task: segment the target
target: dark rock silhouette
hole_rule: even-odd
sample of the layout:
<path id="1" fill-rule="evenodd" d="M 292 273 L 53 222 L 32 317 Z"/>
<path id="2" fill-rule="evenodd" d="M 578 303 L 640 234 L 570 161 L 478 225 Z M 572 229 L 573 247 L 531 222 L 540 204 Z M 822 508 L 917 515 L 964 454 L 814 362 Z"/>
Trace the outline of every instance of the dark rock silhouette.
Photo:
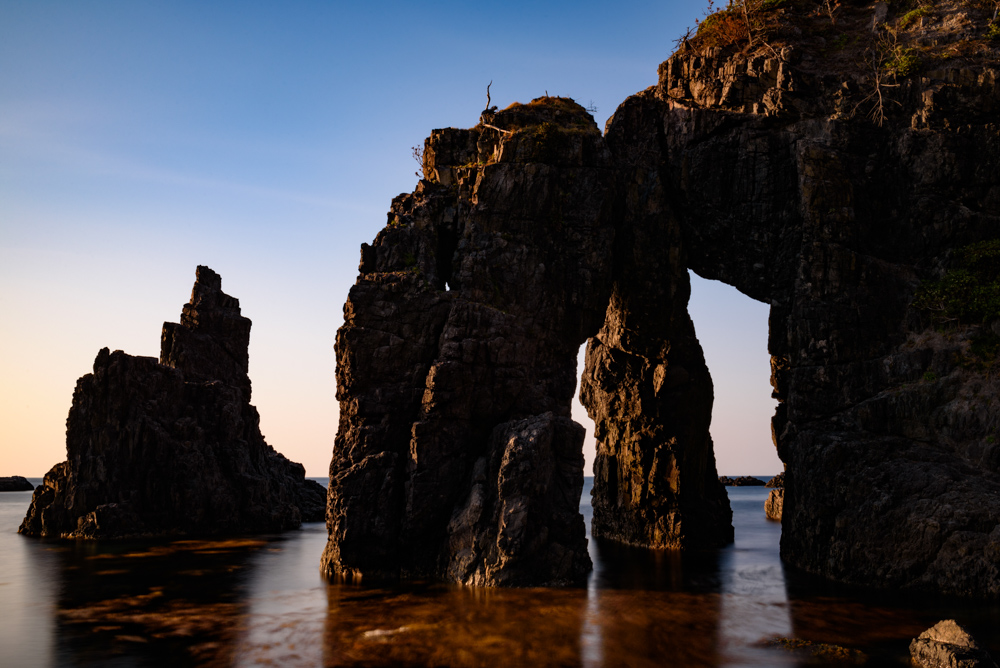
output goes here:
<path id="1" fill-rule="evenodd" d="M 778 454 L 786 466 L 781 553 L 784 561 L 815 574 L 859 585 L 924 590 L 994 598 L 1000 595 L 1000 414 L 995 407 L 1000 385 L 995 372 L 986 373 L 993 358 L 990 324 L 967 319 L 938 332 L 929 314 L 912 306 L 919 287 L 941 277 L 967 245 L 1000 237 L 1000 141 L 995 114 L 1000 107 L 1000 71 L 959 61 L 897 82 L 882 126 L 850 111 L 865 98 L 866 78 L 825 67 L 814 50 L 786 48 L 768 56 L 749 56 L 737 49 L 714 48 L 677 54 L 661 65 L 659 84 L 626 100 L 608 123 L 607 137 L 617 155 L 643 155 L 663 187 L 643 189 L 636 210 L 657 211 L 663 225 L 680 224 L 679 261 L 703 277 L 722 281 L 771 306 L 769 341 L 774 395 L 780 402 L 772 423 Z M 618 493 L 595 472 L 594 508 Z M 597 375 L 606 364 L 600 340 L 589 345 L 588 365 Z M 850 31 L 857 20 L 846 8 L 837 28 Z"/>
<path id="2" fill-rule="evenodd" d="M 669 187 L 658 165 L 660 153 L 644 144 L 661 140 L 655 127 L 657 110 L 635 106 L 615 112 L 616 123 L 608 123 L 606 137 L 617 167 L 616 235 L 613 288 L 603 326 L 588 344 L 579 398 L 594 421 L 597 450 L 594 471 L 592 535 L 629 544 L 656 548 L 717 547 L 733 541 L 732 516 L 727 494 L 718 480 L 709 428 L 714 397 L 712 382 L 687 309 L 690 287 L 683 251 L 681 226 L 668 204 Z"/>
<path id="3" fill-rule="evenodd" d="M 568 415 L 576 344 L 590 336 L 580 396 L 595 422 L 598 446 L 593 497 L 593 535 L 653 548 L 714 546 L 732 540 L 729 504 L 717 476 L 709 429 L 713 387 L 687 310 L 689 269 L 770 305 L 774 441 L 784 466 L 782 557 L 805 571 L 853 584 L 995 598 L 1000 596 L 1000 382 L 992 364 L 1000 351 L 1000 314 L 941 318 L 944 306 L 918 301 L 917 292 L 959 265 L 966 246 L 1000 238 L 999 76 L 994 49 L 974 34 L 892 32 L 898 43 L 937 48 L 935 65 L 908 75 L 868 59 L 881 53 L 870 7 L 843 2 L 835 23 L 856 53 L 837 57 L 817 35 L 829 25 L 813 6 L 772 7 L 770 41 L 711 42 L 709 22 L 660 68 L 658 84 L 627 99 L 609 120 L 604 138 L 572 104 L 547 98 L 484 115 L 473 130 L 436 130 L 424 147 L 424 179 L 413 194 L 395 199 L 387 226 L 363 252 L 359 280 L 350 293 L 337 343 L 341 419 L 331 471 L 325 572 L 338 576 L 433 576 L 480 585 L 577 581 L 586 567 L 580 529 L 557 535 L 556 526 L 575 512 L 581 472 Z M 969 47 L 960 59 L 944 49 L 957 40 Z M 962 9 L 985 19 L 984 9 Z"/>
<path id="4" fill-rule="evenodd" d="M 542 98 L 483 116 L 482 124 L 470 130 L 436 130 L 424 144 L 424 176 L 414 193 L 394 199 L 387 226 L 370 246 L 363 245 L 360 274 L 349 296 L 336 345 L 340 424 L 332 461 L 328 514 L 329 542 L 322 559 L 325 573 L 339 578 L 421 576 L 479 585 L 523 585 L 582 582 L 591 567 L 579 504 L 583 481 L 583 428 L 569 419 L 579 346 L 601 326 L 610 286 L 614 232 L 610 218 L 611 160 L 599 130 L 583 108 L 564 98 Z"/>
<path id="5" fill-rule="evenodd" d="M 25 478 L 21 476 L 11 476 L 7 477 L 0 477 L 0 491 L 30 491 L 34 489 L 34 486 Z"/>
<path id="6" fill-rule="evenodd" d="M 53 467 L 36 490 L 19 532 L 27 535 L 84 538 L 275 531 L 297 527 L 303 521 L 319 521 L 324 515 L 325 489 L 304 477 L 304 468 L 276 453 L 262 438 L 257 410 L 250 404 L 251 383 L 247 375 L 250 320 L 241 315 L 238 300 L 222 292 L 220 276 L 207 267 L 199 267 L 190 303 L 184 306 L 180 324 L 164 324 L 160 360 L 101 349 L 95 361 L 93 373 L 79 379 L 67 422 L 67 460 Z"/>

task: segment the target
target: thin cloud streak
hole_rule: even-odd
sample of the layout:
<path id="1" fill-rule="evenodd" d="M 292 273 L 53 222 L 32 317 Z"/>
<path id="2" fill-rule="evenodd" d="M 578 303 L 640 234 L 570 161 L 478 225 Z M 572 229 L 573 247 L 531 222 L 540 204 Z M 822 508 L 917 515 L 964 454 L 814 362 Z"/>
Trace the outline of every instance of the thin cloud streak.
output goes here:
<path id="1" fill-rule="evenodd" d="M 172 186 L 179 186 L 290 202 L 358 214 L 373 215 L 384 213 L 373 206 L 281 188 L 259 186 L 222 179 L 199 176 L 140 163 L 119 155 L 82 147 L 61 139 L 52 133 L 35 130 L 23 125 L 17 126 L 8 122 L 0 125 L 0 151 L 7 156 L 2 162 L 14 167 L 27 161 L 40 163 L 46 171 L 51 163 L 86 176 L 102 176 L 127 179 Z"/>

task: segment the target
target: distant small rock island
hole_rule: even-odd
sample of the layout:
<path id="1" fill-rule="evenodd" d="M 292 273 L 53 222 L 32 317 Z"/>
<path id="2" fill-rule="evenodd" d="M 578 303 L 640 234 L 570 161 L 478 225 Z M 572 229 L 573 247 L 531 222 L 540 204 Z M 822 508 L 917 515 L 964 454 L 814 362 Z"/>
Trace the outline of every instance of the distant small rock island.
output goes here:
<path id="1" fill-rule="evenodd" d="M 737 477 L 719 476 L 719 482 L 726 486 L 764 486 L 767 484 L 764 481 L 752 476 L 741 476 Z"/>
<path id="2" fill-rule="evenodd" d="M 19 491 L 30 491 L 34 489 L 34 486 L 25 478 L 21 476 L 10 476 L 8 477 L 0 477 L 0 492 Z"/>

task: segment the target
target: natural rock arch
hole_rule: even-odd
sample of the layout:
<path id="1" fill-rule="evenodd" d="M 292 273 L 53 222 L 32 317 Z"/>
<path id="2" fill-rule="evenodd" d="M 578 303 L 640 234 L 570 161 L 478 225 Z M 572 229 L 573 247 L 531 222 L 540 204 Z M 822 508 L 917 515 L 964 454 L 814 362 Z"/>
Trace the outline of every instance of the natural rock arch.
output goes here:
<path id="1" fill-rule="evenodd" d="M 947 69 L 907 83 L 900 96 L 903 122 L 881 127 L 843 115 L 840 83 L 796 68 L 798 54 L 788 49 L 777 59 L 677 54 L 660 67 L 660 84 L 626 101 L 608 124 L 607 141 L 617 160 L 639 183 L 651 173 L 662 187 L 642 189 L 631 210 L 667 212 L 660 218 L 677 220 L 683 264 L 706 278 L 721 280 L 771 306 L 769 342 L 774 395 L 780 403 L 772 422 L 777 452 L 787 468 L 781 555 L 788 564 L 834 579 L 869 586 L 918 589 L 986 597 L 1000 596 L 1000 470 L 991 435 L 1000 425 L 994 402 L 998 383 L 980 370 L 969 341 L 992 334 L 974 324 L 942 336 L 912 304 L 921 279 L 939 275 L 957 248 L 1000 235 L 1000 190 L 993 176 L 1000 165 L 1000 140 L 993 115 L 999 91 L 996 71 Z M 588 376 L 600 376 L 603 357 L 588 352 Z"/>
<path id="2" fill-rule="evenodd" d="M 1000 596 L 1000 446 L 988 438 L 999 429 L 998 382 L 963 361 L 982 328 L 961 327 L 948 340 L 911 304 L 921 280 L 943 273 L 953 249 L 1000 235 L 1000 147 L 994 114 L 1000 98 L 996 72 L 952 69 L 907 82 L 899 93 L 902 121 L 882 128 L 845 115 L 842 82 L 801 68 L 792 48 L 766 59 L 716 51 L 676 55 L 661 66 L 659 84 L 623 102 L 602 137 L 583 110 L 566 100 L 548 97 L 485 116 L 473 130 L 436 130 L 425 146 L 424 179 L 414 193 L 395 199 L 388 226 L 362 254 L 361 276 L 351 292 L 337 344 L 341 423 L 331 469 L 325 573 L 339 577 L 428 575 L 471 584 L 530 584 L 580 581 L 589 567 L 577 505 L 582 482 L 581 429 L 568 419 L 575 346 L 590 338 L 581 396 L 597 426 L 593 535 L 655 548 L 715 546 L 731 540 L 730 510 L 716 474 L 709 433 L 712 385 L 686 310 L 689 268 L 769 304 L 775 443 L 787 470 L 781 555 L 790 565 L 846 582 L 991 597 Z"/>

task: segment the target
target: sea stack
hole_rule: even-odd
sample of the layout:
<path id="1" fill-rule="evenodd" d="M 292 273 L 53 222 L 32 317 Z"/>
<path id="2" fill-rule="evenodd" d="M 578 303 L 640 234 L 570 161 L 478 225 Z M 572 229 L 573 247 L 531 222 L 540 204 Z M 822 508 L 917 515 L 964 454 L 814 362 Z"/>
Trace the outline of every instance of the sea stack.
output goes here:
<path id="1" fill-rule="evenodd" d="M 53 467 L 36 490 L 19 532 L 27 535 L 92 539 L 172 535 L 196 535 L 274 531 L 298 527 L 302 521 L 322 520 L 326 492 L 316 482 L 304 480 L 304 468 L 274 451 L 260 434 L 258 413 L 250 403 L 251 385 L 247 374 L 250 320 L 241 315 L 238 300 L 222 292 L 220 276 L 207 267 L 199 266 L 190 302 L 183 307 L 180 324 L 164 323 L 160 359 L 133 356 L 104 348 L 98 354 L 92 371 L 78 380 L 67 422 L 67 460 Z"/>
<path id="2" fill-rule="evenodd" d="M 475 128 L 434 130 L 423 148 L 423 178 L 414 192 L 394 199 L 386 226 L 371 245 L 363 244 L 358 279 L 350 291 L 336 343 L 340 422 L 331 465 L 328 519 L 329 540 L 321 566 L 328 576 L 350 580 L 404 577 L 429 577 L 473 585 L 530 585 L 582 583 L 591 569 L 584 522 L 579 510 L 584 473 L 583 428 L 569 417 L 579 348 L 601 325 L 610 288 L 614 233 L 609 206 L 613 172 L 604 139 L 587 110 L 566 98 L 544 97 L 499 111 L 487 110 Z"/>

